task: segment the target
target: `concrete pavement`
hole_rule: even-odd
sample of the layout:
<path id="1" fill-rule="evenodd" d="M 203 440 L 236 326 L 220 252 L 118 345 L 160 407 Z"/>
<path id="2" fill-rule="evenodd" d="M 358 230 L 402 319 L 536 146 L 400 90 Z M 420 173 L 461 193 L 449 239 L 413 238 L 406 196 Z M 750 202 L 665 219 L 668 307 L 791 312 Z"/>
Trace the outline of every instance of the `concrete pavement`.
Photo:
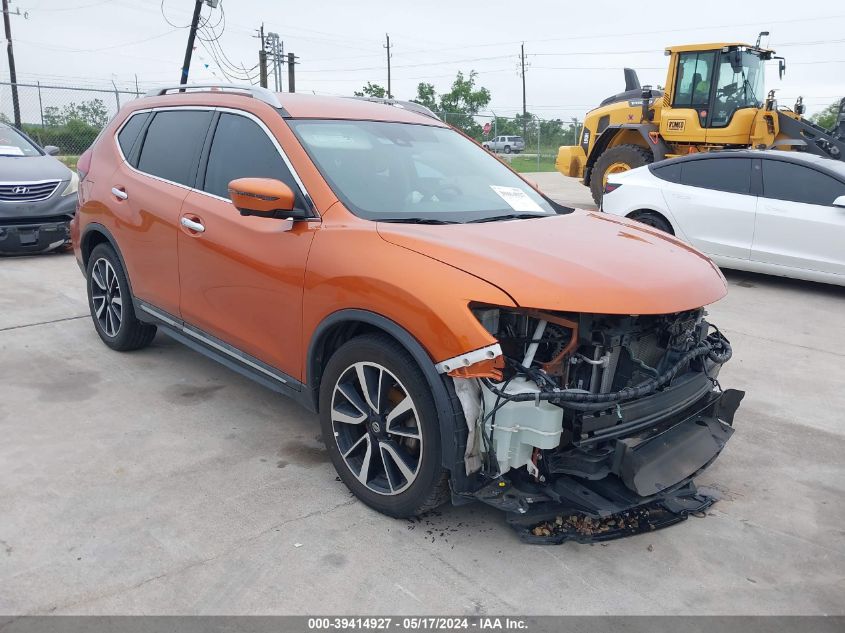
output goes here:
<path id="1" fill-rule="evenodd" d="M 564 176 L 557 172 L 531 172 L 522 174 L 526 179 L 535 183 L 552 199 L 562 204 L 588 210 L 596 210 L 597 208 L 592 198 L 589 188 L 585 186 L 577 179 Z"/>
<path id="2" fill-rule="evenodd" d="M 734 343 L 735 355 L 720 376 L 722 384 L 749 392 L 736 418 L 736 435 L 700 483 L 719 488 L 725 497 L 707 514 L 665 530 L 600 545 L 531 546 L 520 543 L 498 512 L 480 505 L 444 508 L 419 522 L 388 519 L 357 502 L 337 479 L 320 441 L 317 419 L 293 404 L 161 335 L 149 349 L 120 355 L 100 342 L 87 315 L 83 280 L 71 255 L 0 260 L 0 614 L 354 614 L 374 613 L 653 614 L 843 614 L 845 589 L 845 388 L 845 289 L 729 272 L 730 296 L 710 309 L 712 318 Z"/>

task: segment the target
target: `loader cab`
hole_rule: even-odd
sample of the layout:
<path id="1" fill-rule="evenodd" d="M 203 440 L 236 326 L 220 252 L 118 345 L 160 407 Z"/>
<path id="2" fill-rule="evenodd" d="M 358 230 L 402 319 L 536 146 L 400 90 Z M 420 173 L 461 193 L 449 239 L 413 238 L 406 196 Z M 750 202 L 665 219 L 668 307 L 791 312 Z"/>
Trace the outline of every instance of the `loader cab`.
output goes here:
<path id="1" fill-rule="evenodd" d="M 668 142 L 746 145 L 755 117 L 765 101 L 765 61 L 772 58 L 774 52 L 744 44 L 714 44 L 673 48 L 666 51 L 672 58 L 669 68 L 666 93 L 660 124 L 660 133 Z"/>

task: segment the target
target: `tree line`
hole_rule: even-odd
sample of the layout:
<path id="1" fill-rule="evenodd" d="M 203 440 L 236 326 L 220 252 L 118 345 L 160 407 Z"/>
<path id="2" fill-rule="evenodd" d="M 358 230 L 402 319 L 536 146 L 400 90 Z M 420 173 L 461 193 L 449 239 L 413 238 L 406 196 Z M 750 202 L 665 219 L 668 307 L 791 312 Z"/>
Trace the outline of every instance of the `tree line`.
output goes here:
<path id="1" fill-rule="evenodd" d="M 565 121 L 559 118 L 540 119 L 531 113 L 517 113 L 512 117 L 478 115 L 490 105 L 491 93 L 487 88 L 477 85 L 477 73 L 473 70 L 467 75 L 459 71 L 448 92 L 438 93 L 432 83 L 422 82 L 417 85 L 416 95 L 410 101 L 426 106 L 451 125 L 458 128 L 479 142 L 497 135 L 525 136 L 527 147 L 536 147 L 539 133 L 541 148 L 545 148 L 576 144 L 578 129 L 576 119 Z M 364 97 L 387 98 L 387 90 L 381 85 L 368 82 L 361 90 L 353 92 L 357 96 Z M 485 135 L 485 127 L 479 118 L 489 121 L 490 127 Z"/>

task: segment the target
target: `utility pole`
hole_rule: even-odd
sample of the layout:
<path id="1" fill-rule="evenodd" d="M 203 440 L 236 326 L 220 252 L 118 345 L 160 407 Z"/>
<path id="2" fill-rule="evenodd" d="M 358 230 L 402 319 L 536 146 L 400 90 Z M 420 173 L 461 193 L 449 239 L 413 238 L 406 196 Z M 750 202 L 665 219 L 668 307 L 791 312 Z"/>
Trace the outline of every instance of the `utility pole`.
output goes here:
<path id="1" fill-rule="evenodd" d="M 265 45 L 264 27 L 263 22 L 259 30 L 259 37 L 261 46 L 259 52 L 259 83 L 261 87 L 268 88 L 267 52 L 266 54 Z"/>
<path id="2" fill-rule="evenodd" d="M 8 0 L 2 0 L 2 4 L 5 33 L 6 38 L 10 80 L 12 92 L 13 108 L 15 126 L 21 128 L 20 107 L 19 102 L 17 81 L 12 40 Z"/>
<path id="3" fill-rule="evenodd" d="M 297 64 L 295 55 L 292 53 L 287 53 L 288 76 L 289 92 L 294 94 L 295 90 L 295 65 Z"/>
<path id="4" fill-rule="evenodd" d="M 523 113 L 522 119 L 523 129 L 523 139 L 526 140 L 527 126 L 526 90 L 525 73 L 525 61 L 524 42 L 521 45 L 521 52 L 520 56 L 521 64 L 522 91 Z"/>
<path id="5" fill-rule="evenodd" d="M 389 34 L 386 34 L 386 43 L 383 47 L 387 50 L 387 98 L 392 100 L 391 83 L 391 51 L 390 53 L 391 46 L 390 41 Z"/>
<path id="6" fill-rule="evenodd" d="M 188 79 L 189 71 L 195 40 L 201 10 L 204 0 L 196 0 L 185 54 L 180 80 L 180 85 L 185 85 Z"/>
<path id="7" fill-rule="evenodd" d="M 278 34 L 273 32 L 268 32 L 265 44 L 265 50 L 269 49 L 269 53 L 273 62 L 273 72 L 275 91 L 279 92 L 283 90 L 283 76 L 282 67 L 284 63 L 283 43 L 281 41 Z"/>

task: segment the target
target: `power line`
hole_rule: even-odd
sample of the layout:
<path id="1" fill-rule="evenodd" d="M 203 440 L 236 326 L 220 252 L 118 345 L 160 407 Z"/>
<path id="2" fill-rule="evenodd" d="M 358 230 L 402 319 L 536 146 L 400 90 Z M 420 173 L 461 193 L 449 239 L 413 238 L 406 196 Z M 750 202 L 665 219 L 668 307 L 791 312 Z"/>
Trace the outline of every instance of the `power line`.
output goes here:
<path id="1" fill-rule="evenodd" d="M 31 11 L 48 13 L 56 12 L 75 11 L 98 6 L 115 1 L 113 0 L 98 0 L 100 1 L 88 4 L 69 7 L 51 8 L 46 8 L 34 7 Z"/>

